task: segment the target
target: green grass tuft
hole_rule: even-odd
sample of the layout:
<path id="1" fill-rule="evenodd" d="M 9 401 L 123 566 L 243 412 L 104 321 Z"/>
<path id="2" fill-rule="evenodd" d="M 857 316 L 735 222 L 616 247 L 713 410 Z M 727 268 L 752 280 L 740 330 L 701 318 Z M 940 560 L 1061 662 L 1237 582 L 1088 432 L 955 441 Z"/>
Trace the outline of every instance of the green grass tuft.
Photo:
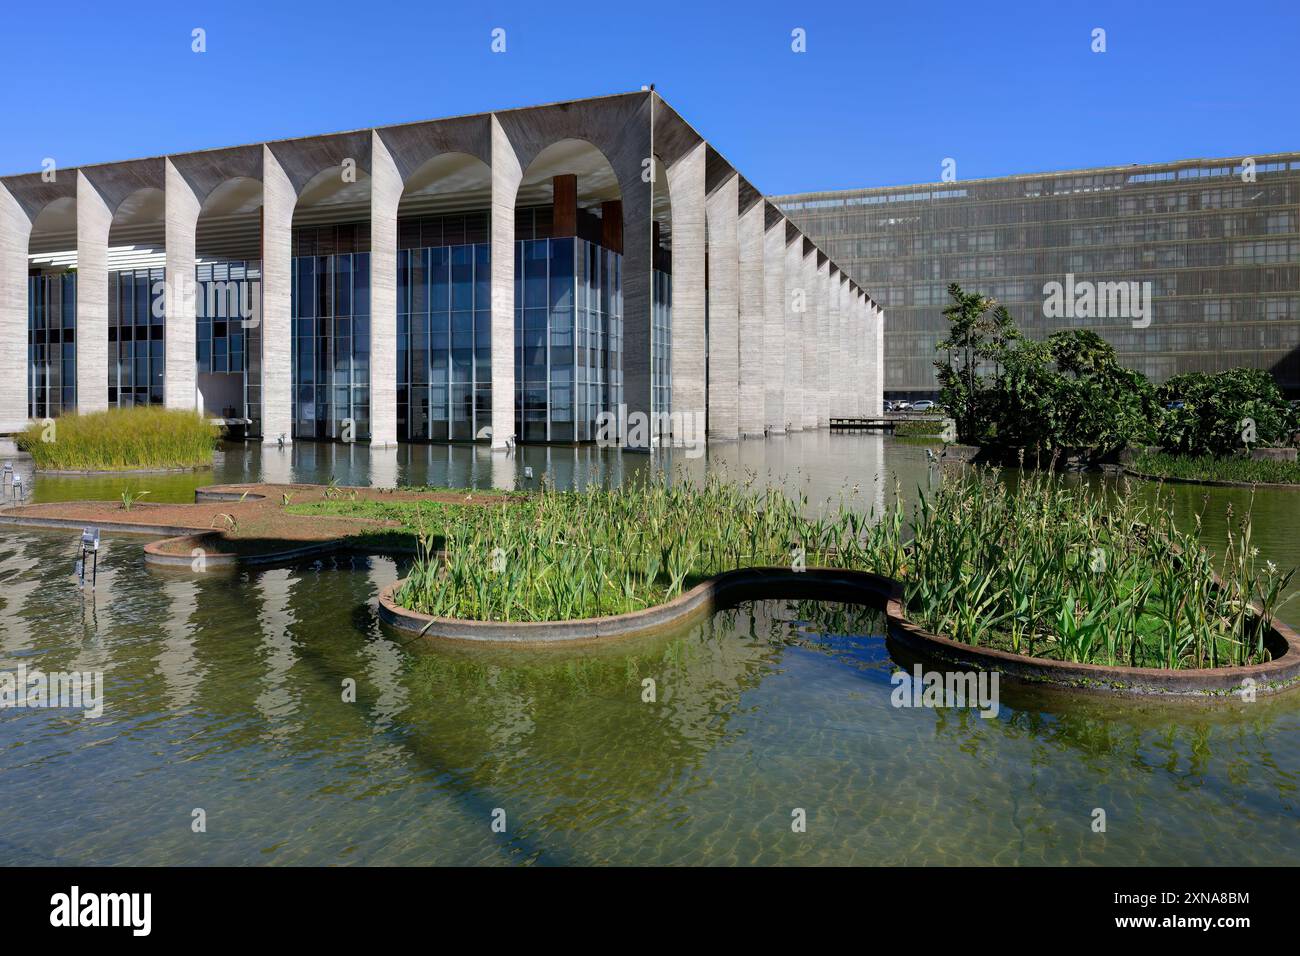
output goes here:
<path id="1" fill-rule="evenodd" d="M 1239 457 L 1189 456 L 1157 452 L 1146 452 L 1136 456 L 1130 467 L 1135 471 L 1156 477 L 1182 479 L 1224 481 L 1265 484 L 1300 484 L 1300 462 L 1257 460 Z"/>
<path id="2" fill-rule="evenodd" d="M 18 448 L 32 455 L 37 470 L 102 471 L 207 467 L 211 465 L 213 453 L 219 438 L 219 429 L 192 411 L 146 406 L 62 416 L 49 422 L 33 421 L 15 439 Z"/>

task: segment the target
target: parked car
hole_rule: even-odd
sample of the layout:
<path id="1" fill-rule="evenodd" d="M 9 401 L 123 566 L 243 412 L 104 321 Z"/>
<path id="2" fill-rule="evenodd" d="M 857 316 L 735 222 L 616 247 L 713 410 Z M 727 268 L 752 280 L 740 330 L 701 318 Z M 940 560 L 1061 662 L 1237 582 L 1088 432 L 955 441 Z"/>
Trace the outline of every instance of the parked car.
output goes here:
<path id="1" fill-rule="evenodd" d="M 936 402 L 929 400 L 921 400 L 911 404 L 911 410 L 921 412 L 929 412 L 934 410 L 938 407 Z"/>
<path id="2" fill-rule="evenodd" d="M 1186 403 L 1184 400 L 1174 400 L 1167 403 L 1165 407 L 1169 410 L 1176 410 L 1185 407 Z"/>
<path id="3" fill-rule="evenodd" d="M 894 411 L 906 411 L 911 409 L 911 403 L 905 400 L 898 400 L 894 402 Z"/>

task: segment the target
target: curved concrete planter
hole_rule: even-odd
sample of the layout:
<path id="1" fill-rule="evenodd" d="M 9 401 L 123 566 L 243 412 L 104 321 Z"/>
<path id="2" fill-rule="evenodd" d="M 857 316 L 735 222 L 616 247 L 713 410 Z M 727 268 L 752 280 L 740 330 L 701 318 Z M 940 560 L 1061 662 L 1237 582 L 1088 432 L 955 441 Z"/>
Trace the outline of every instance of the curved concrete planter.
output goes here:
<path id="1" fill-rule="evenodd" d="M 214 530 L 161 539 L 151 542 L 144 547 L 144 557 L 147 564 L 163 567 L 176 567 L 191 568 L 194 560 L 191 552 L 196 548 L 202 549 L 205 569 L 276 564 L 352 550 L 340 541 L 315 542 L 274 552 L 255 554 L 210 551 L 208 547 L 221 532 Z M 176 548 L 182 549 L 187 553 L 172 553 Z"/>
<path id="2" fill-rule="evenodd" d="M 740 601 L 776 597 L 838 601 L 882 606 L 891 592 L 892 580 L 866 572 L 814 569 L 796 573 L 788 569 L 760 567 L 724 573 L 700 584 L 667 603 L 627 614 L 556 622 L 489 622 L 433 617 L 399 607 L 392 598 L 404 581 L 397 581 L 382 590 L 378 598 L 380 619 L 397 629 L 446 640 L 539 646 L 593 642 L 646 634 L 682 625 Z"/>
<path id="3" fill-rule="evenodd" d="M 998 672 L 1002 678 L 1043 687 L 1149 696 L 1231 699 L 1247 679 L 1254 680 L 1256 694 L 1270 694 L 1300 687 L 1300 636 L 1278 621 L 1268 635 L 1272 661 L 1255 666 L 1175 670 L 1079 664 L 1031 657 L 964 644 L 927 631 L 907 618 L 901 583 L 869 572 L 813 568 L 801 573 L 779 568 L 753 568 L 724 573 L 700 584 L 666 604 L 623 615 L 558 622 L 485 622 L 433 617 L 396 606 L 393 598 L 402 581 L 389 585 L 378 595 L 379 615 L 384 622 L 399 630 L 444 640 L 537 646 L 567 645 L 641 635 L 679 625 L 744 600 L 777 598 L 839 601 L 884 607 L 890 636 L 901 645 L 926 658 L 969 669 Z"/>

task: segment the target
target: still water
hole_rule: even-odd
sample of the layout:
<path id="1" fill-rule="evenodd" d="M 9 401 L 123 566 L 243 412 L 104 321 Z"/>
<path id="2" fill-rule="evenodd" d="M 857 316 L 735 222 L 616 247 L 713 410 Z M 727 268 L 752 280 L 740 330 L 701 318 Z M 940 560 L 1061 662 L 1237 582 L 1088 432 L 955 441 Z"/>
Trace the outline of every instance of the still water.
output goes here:
<path id="1" fill-rule="evenodd" d="M 1283 864 L 1300 857 L 1300 697 L 1211 708 L 1047 695 L 1002 688 L 1000 714 L 985 720 L 972 709 L 910 709 L 891 706 L 893 656 L 872 610 L 771 600 L 745 604 L 667 635 L 581 652 L 429 647 L 382 628 L 373 611 L 376 593 L 405 570 L 386 558 L 354 558 L 248 572 L 195 575 L 150 571 L 141 560 L 142 537 L 107 538 L 96 593 L 82 595 L 70 574 L 74 544 L 67 532 L 0 530 L 0 670 L 103 671 L 105 714 L 92 720 L 68 710 L 0 709 L 0 864 L 832 863 L 849 864 Z M 529 447 L 507 463 L 471 449 L 413 447 L 384 452 L 301 444 L 290 451 L 227 448 L 212 475 L 139 479 L 155 500 L 192 500 L 193 486 L 217 481 L 338 479 L 344 483 L 511 486 L 526 464 L 563 485 L 622 480 L 656 466 L 648 457 Z M 709 468 L 802 488 L 815 500 L 844 493 L 877 508 L 933 479 L 922 448 L 871 436 L 829 436 L 825 432 L 720 447 L 681 466 L 697 476 Z M 1300 522 L 1290 501 L 1265 497 L 1255 502 L 1259 547 L 1280 562 L 1295 563 Z M 93 479 L 36 480 L 36 498 L 117 496 L 116 478 L 102 492 L 84 490 Z M 1200 488 L 1173 503 L 1188 515 L 1202 507 Z M 1107 831 L 1092 832 L 1093 809 L 1106 809 Z M 797 809 L 807 818 L 806 832 L 792 832 Z M 1207 514 L 1233 499 L 1216 493 Z M 192 829 L 199 809 L 207 832 Z"/>

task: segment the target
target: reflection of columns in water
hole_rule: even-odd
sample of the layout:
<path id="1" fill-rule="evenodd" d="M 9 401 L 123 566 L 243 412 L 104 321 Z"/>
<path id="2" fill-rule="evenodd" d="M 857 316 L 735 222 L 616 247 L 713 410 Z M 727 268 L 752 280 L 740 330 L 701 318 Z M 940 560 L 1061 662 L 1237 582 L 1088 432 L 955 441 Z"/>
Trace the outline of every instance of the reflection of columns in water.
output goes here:
<path id="1" fill-rule="evenodd" d="M 267 723 L 269 733 L 284 737 L 297 733 L 297 727 L 289 724 L 288 720 L 297 709 L 297 701 L 289 675 L 298 658 L 289 632 L 294 623 L 294 615 L 290 606 L 291 592 L 298 579 L 293 569 L 276 568 L 250 576 L 249 586 L 261 595 L 262 605 L 259 621 L 261 632 L 261 658 L 263 662 L 262 689 L 254 699 L 254 707 Z"/>
<path id="2" fill-rule="evenodd" d="M 493 454 L 489 452 L 488 457 L 488 466 L 490 470 L 490 487 L 505 490 L 514 490 L 516 486 L 516 460 L 514 456 L 500 453 Z"/>
<path id="3" fill-rule="evenodd" d="M 287 484 L 293 482 L 293 447 L 287 446 L 283 448 L 278 447 L 274 444 L 263 444 L 261 448 L 261 481 L 267 483 L 282 483 Z M 307 446 L 305 444 L 297 447 L 302 448 Z"/>
<path id="4" fill-rule="evenodd" d="M 369 450 L 369 486 L 377 488 L 396 488 L 399 483 L 398 449 L 395 443 L 384 447 L 372 445 Z"/>
<path id="5" fill-rule="evenodd" d="M 164 691 L 171 707 L 179 710 L 192 704 L 200 683 L 195 651 L 197 634 L 193 618 L 199 595 L 199 585 L 197 581 L 182 578 L 166 581 L 163 587 L 169 610 L 162 625 L 166 633 L 165 640 L 160 644 L 156 659 L 156 669 L 163 679 Z"/>
<path id="6" fill-rule="evenodd" d="M 363 642 L 361 647 L 366 663 L 366 680 L 375 690 L 375 698 L 370 713 L 376 731 L 382 731 L 391 726 L 393 719 L 407 707 L 409 698 L 408 690 L 403 681 L 406 658 L 399 645 L 390 639 L 381 631 L 379 636 Z M 388 558 L 371 557 L 366 575 L 373 589 L 367 600 L 375 601 L 380 591 L 398 578 L 396 563 Z"/>

